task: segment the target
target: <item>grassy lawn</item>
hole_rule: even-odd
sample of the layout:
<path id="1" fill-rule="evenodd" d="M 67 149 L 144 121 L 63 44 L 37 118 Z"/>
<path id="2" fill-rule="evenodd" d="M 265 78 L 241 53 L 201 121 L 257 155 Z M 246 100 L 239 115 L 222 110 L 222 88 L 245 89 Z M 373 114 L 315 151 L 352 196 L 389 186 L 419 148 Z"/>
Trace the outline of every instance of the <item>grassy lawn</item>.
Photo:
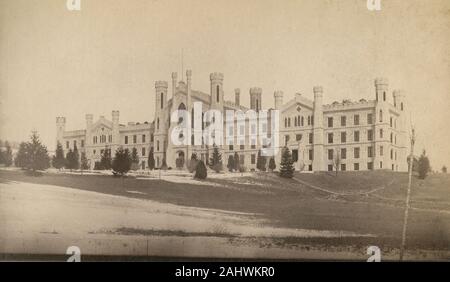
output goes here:
<path id="1" fill-rule="evenodd" d="M 131 177 L 123 179 L 105 175 L 87 175 L 45 174 L 41 177 L 26 176 L 22 171 L 8 171 L 0 170 L 0 182 L 17 181 L 54 185 L 115 195 L 152 200 L 161 202 L 194 207 L 220 209 L 240 212 L 255 213 L 257 217 L 265 218 L 270 226 L 327 230 L 341 230 L 374 234 L 380 237 L 372 243 L 379 246 L 394 247 L 399 246 L 403 217 L 403 203 L 406 191 L 407 174 L 380 171 L 351 173 L 341 173 L 337 177 L 332 174 L 296 174 L 296 178 L 313 185 L 336 191 L 369 191 L 375 188 L 386 187 L 370 196 L 362 196 L 331 198 L 325 193 L 315 190 L 292 179 L 282 179 L 271 173 L 256 173 L 252 176 L 241 177 L 237 179 L 209 179 L 206 186 L 186 183 L 177 183 L 156 179 L 148 180 Z M 450 249 L 450 207 L 444 212 L 411 210 L 407 245 L 431 249 Z M 450 202 L 449 191 L 450 177 L 446 175 L 432 175 L 424 181 L 414 178 L 412 199 L 413 206 L 444 209 Z M 340 245 L 347 242 L 327 242 Z M 360 244 L 369 244 L 366 239 Z"/>

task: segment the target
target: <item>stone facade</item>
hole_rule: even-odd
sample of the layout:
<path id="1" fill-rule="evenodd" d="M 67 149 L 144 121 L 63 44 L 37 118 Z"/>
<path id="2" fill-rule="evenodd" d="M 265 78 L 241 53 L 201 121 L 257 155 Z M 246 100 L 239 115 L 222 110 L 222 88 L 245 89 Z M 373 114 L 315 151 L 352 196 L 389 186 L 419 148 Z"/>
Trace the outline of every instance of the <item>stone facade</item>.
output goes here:
<path id="1" fill-rule="evenodd" d="M 297 170 L 320 171 L 334 170 L 337 165 L 340 170 L 352 171 L 357 170 L 386 169 L 397 171 L 407 171 L 407 161 L 406 104 L 404 92 L 394 91 L 392 95 L 388 95 L 388 80 L 379 77 L 375 82 L 375 100 L 368 100 L 335 102 L 328 105 L 323 104 L 324 89 L 319 86 L 313 88 L 314 99 L 311 100 L 298 93 L 290 101 L 283 103 L 283 91 L 274 91 L 275 109 L 280 111 L 278 132 L 280 147 L 286 146 L 291 149 Z M 212 146 L 200 145 L 176 145 L 171 142 L 170 135 L 177 123 L 170 120 L 171 113 L 178 109 L 184 109 L 192 113 L 194 102 L 201 102 L 203 111 L 214 109 L 223 112 L 227 110 L 244 111 L 250 110 L 240 105 L 241 91 L 236 88 L 234 102 L 224 100 L 223 82 L 225 77 L 220 73 L 211 73 L 210 78 L 210 94 L 192 89 L 192 73 L 189 69 L 186 73 L 186 82 L 177 80 L 177 73 L 172 73 L 171 98 L 168 94 L 169 85 L 167 81 L 155 81 L 155 117 L 153 122 L 120 124 L 118 111 L 112 111 L 111 121 L 102 116 L 94 123 L 92 114 L 86 114 L 86 128 L 82 130 L 65 131 L 66 118 L 60 117 L 56 118 L 57 132 L 57 141 L 62 144 L 65 152 L 76 145 L 81 152 L 85 152 L 92 168 L 100 159 L 101 152 L 106 148 L 111 148 L 113 156 L 117 147 L 122 146 L 129 149 L 136 148 L 140 159 L 140 169 L 146 169 L 149 150 L 153 147 L 156 167 L 160 167 L 165 159 L 168 167 L 176 168 L 177 159 L 182 159 L 185 165 L 192 154 L 196 153 L 199 159 L 207 160 L 212 152 Z M 256 168 L 256 160 L 261 144 L 251 145 L 247 121 L 245 128 L 246 142 L 242 145 L 226 145 L 220 146 L 223 162 L 225 167 L 229 155 L 238 152 L 241 164 L 250 170 Z M 249 90 L 250 109 L 257 112 L 262 109 L 262 88 L 254 87 Z M 278 168 L 281 154 L 280 149 L 275 158 Z"/>

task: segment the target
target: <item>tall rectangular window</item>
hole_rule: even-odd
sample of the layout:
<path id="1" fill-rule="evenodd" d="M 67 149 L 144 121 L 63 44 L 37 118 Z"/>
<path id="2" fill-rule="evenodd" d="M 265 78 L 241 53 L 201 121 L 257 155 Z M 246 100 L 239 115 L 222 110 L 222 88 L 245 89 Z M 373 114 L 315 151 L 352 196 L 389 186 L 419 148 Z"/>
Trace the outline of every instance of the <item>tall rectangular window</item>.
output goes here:
<path id="1" fill-rule="evenodd" d="M 313 151 L 311 148 L 309 151 L 309 160 L 311 160 L 312 162 L 313 158 Z"/>
<path id="2" fill-rule="evenodd" d="M 346 126 L 346 116 L 341 116 L 341 126 L 344 126 L 342 127 Z"/>
<path id="3" fill-rule="evenodd" d="M 354 158 L 359 158 L 360 156 L 360 148 L 359 147 L 355 147 L 354 150 Z"/>
<path id="4" fill-rule="evenodd" d="M 255 154 L 251 154 L 251 164 L 255 164 L 255 160 L 256 156 Z"/>
<path id="5" fill-rule="evenodd" d="M 146 141 L 146 136 L 144 133 L 142 136 L 142 143 L 145 143 Z"/>
<path id="6" fill-rule="evenodd" d="M 374 157 L 373 156 L 373 147 L 371 146 L 370 145 L 367 149 L 369 159 L 370 158 Z"/>
<path id="7" fill-rule="evenodd" d="M 328 143 L 331 144 L 333 143 L 333 133 L 328 133 Z"/>
<path id="8" fill-rule="evenodd" d="M 380 146 L 380 156 L 383 156 L 384 152 L 384 150 L 383 146 Z"/>
<path id="9" fill-rule="evenodd" d="M 359 171 L 359 163 L 354 163 L 354 169 L 355 171 Z"/>
<path id="10" fill-rule="evenodd" d="M 373 130 L 368 130 L 367 135 L 368 141 L 373 141 Z"/>
<path id="11" fill-rule="evenodd" d="M 142 156 L 145 156 L 146 154 L 146 148 L 144 148 L 146 147 L 142 148 Z"/>
<path id="12" fill-rule="evenodd" d="M 373 116 L 370 112 L 368 115 L 367 113 L 367 123 L 369 124 L 373 124 Z"/>
<path id="13" fill-rule="evenodd" d="M 341 148 L 341 159 L 346 159 L 346 152 L 347 152 L 346 148 Z"/>
<path id="14" fill-rule="evenodd" d="M 81 147 L 84 147 L 84 140 L 81 140 Z"/>
<path id="15" fill-rule="evenodd" d="M 346 143 L 346 132 L 341 132 L 341 143 Z"/>
<path id="16" fill-rule="evenodd" d="M 354 140 L 355 142 L 359 142 L 360 140 L 359 135 L 360 137 L 359 133 L 361 133 L 359 131 L 355 131 L 354 134 Z"/>
<path id="17" fill-rule="evenodd" d="M 359 114 L 355 114 L 357 115 L 354 115 L 354 125 L 359 125 L 359 116 L 360 118 Z"/>
<path id="18" fill-rule="evenodd" d="M 328 160 L 333 160 L 333 156 L 334 152 L 333 149 L 329 149 L 328 152 Z"/>
<path id="19" fill-rule="evenodd" d="M 137 136 L 135 135 L 133 135 L 133 142 L 134 144 L 137 143 Z"/>
<path id="20" fill-rule="evenodd" d="M 127 144 L 128 144 L 128 136 L 125 136 L 125 138 L 124 143 Z"/>
<path id="21" fill-rule="evenodd" d="M 309 133 L 309 144 L 312 144 L 313 142 L 313 133 Z"/>
<path id="22" fill-rule="evenodd" d="M 333 117 L 328 117 L 328 127 L 331 128 L 333 127 Z"/>

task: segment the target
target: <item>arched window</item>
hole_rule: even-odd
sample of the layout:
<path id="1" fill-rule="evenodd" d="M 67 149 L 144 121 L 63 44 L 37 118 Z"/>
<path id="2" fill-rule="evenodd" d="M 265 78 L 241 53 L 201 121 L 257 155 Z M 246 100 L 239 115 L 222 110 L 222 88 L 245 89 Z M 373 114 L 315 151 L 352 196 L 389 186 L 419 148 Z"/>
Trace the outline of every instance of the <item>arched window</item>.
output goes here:
<path id="1" fill-rule="evenodd" d="M 163 109 L 164 101 L 164 94 L 165 93 L 161 92 L 160 97 L 160 105 L 161 109 Z"/>
<path id="2" fill-rule="evenodd" d="M 383 112 L 381 109 L 379 112 L 379 122 L 383 122 Z"/>
<path id="3" fill-rule="evenodd" d="M 160 122 L 159 118 L 157 118 L 157 130 L 159 130 L 159 126 Z"/>
<path id="4" fill-rule="evenodd" d="M 383 92 L 383 101 L 386 101 L 386 92 Z"/>
<path id="5" fill-rule="evenodd" d="M 218 84 L 216 87 L 216 98 L 218 104 L 220 100 L 220 89 Z"/>

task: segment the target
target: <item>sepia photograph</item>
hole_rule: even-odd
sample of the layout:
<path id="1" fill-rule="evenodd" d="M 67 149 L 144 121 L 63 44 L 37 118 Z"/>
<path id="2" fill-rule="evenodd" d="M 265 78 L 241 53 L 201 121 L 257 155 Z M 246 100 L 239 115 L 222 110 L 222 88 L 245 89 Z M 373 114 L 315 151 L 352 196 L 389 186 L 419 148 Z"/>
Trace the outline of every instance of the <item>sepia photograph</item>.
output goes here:
<path id="1" fill-rule="evenodd" d="M 232 262 L 331 262 L 450 262 L 450 253 L 450 129 L 450 1 L 444 0 L 93 0 L 0 0 L 0 261 L 44 261 L 77 262 L 91 261 Z M 273 277 L 278 272 L 275 266 L 212 269 L 182 265 L 169 274 L 179 278 Z"/>

